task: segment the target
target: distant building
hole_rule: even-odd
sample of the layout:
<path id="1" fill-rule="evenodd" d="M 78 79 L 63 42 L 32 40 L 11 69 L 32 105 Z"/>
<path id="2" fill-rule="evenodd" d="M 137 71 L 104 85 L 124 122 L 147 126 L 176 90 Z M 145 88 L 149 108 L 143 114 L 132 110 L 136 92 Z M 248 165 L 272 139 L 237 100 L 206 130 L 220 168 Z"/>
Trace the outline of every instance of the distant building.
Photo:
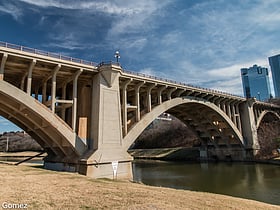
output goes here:
<path id="1" fill-rule="evenodd" d="M 251 98 L 254 97 L 258 100 L 262 101 L 266 101 L 272 97 L 271 92 L 271 90 L 269 80 L 269 76 L 268 69 L 264 67 L 253 65 L 253 67 L 246 68 L 242 68 L 241 71 L 242 80 L 244 96 L 247 98 Z"/>
<path id="2" fill-rule="evenodd" d="M 278 55 L 274 55 L 276 56 L 269 57 L 269 62 L 271 69 L 272 74 L 273 82 L 274 87 L 275 95 L 276 98 L 280 98 L 280 54 Z"/>

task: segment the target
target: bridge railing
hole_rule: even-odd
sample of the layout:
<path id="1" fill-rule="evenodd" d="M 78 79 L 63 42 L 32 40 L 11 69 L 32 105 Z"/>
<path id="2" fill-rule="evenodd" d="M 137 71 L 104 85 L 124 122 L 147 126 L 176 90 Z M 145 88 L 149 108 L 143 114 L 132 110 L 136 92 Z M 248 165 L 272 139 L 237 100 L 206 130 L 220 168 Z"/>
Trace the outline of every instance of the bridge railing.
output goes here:
<path id="1" fill-rule="evenodd" d="M 103 62 L 99 64 L 98 64 L 94 62 L 88 61 L 81 59 L 70 57 L 55 53 L 45 51 L 27 47 L 9 43 L 0 41 L 0 46 L 3 47 L 11 49 L 19 50 L 25 52 L 36 54 L 58 59 L 87 65 L 94 66 L 96 67 L 107 63 L 109 62 Z M 162 81 L 175 84 L 181 85 L 198 89 L 203 90 L 210 92 L 219 94 L 228 95 L 236 97 L 243 98 L 243 97 L 229 93 L 212 89 L 206 88 L 201 87 L 193 85 L 175 81 L 174 80 L 166 79 L 155 76 L 144 74 L 142 73 L 125 70 L 122 71 L 129 74 L 140 76 L 143 77 Z M 115 65 L 119 65 L 121 64 L 117 63 L 111 61 L 110 63 L 114 63 Z"/>
<path id="2" fill-rule="evenodd" d="M 25 52 L 32 53 L 37 55 L 41 55 L 53 58 L 55 58 L 66 61 L 70 61 L 71 62 L 83 64 L 93 66 L 97 66 L 97 63 L 89 61 L 88 61 L 81 59 L 70 57 L 55 53 L 45 51 L 36 49 L 23 46 L 18 45 L 0 41 L 0 46 L 3 47 L 11 49 L 19 50 Z"/>
<path id="3" fill-rule="evenodd" d="M 124 73 L 126 73 L 134 75 L 143 77 L 148 78 L 165 82 L 176 84 L 189 87 L 198 89 L 213 93 L 225 95 L 228 95 L 240 98 L 244 99 L 242 98 L 244 97 L 237 95 L 221 91 L 208 88 L 206 88 L 194 85 L 188 84 L 182 82 L 174 81 L 176 80 L 165 79 L 160 77 L 149 75 L 142 73 L 127 70 L 123 70 Z"/>

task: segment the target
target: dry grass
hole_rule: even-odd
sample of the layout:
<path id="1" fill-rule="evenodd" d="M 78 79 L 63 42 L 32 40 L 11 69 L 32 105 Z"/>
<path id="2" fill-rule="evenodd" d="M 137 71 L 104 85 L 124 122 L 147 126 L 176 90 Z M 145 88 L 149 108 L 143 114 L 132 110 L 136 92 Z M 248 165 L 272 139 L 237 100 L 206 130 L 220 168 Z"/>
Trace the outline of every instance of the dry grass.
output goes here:
<path id="1" fill-rule="evenodd" d="M 78 174 L 63 172 L 56 172 L 28 166 L 17 166 L 0 164 L 0 205 L 4 202 L 15 203 L 24 203 L 28 204 L 28 209 L 247 209 L 280 209 L 280 207 L 266 204 L 259 202 L 220 195 L 182 190 L 178 190 L 158 187 L 154 187 L 123 181 L 114 181 L 103 179 L 95 180 Z"/>

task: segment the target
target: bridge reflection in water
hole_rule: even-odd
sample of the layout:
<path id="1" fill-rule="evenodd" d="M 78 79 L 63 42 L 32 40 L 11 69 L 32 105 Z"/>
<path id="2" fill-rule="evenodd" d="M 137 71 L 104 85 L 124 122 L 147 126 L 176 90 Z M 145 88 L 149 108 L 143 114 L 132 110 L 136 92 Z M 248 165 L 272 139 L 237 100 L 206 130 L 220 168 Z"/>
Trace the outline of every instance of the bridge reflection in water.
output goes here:
<path id="1" fill-rule="evenodd" d="M 167 187 L 179 189 L 185 189 L 195 191 L 201 191 L 227 195 L 260 201 L 276 205 L 280 205 L 280 184 L 279 180 L 280 174 L 279 165 L 258 164 L 242 163 L 199 163 L 169 162 L 149 160 L 142 161 L 138 160 L 133 163 L 134 181 L 143 183 L 149 185 Z"/>
<path id="2" fill-rule="evenodd" d="M 212 90 L 123 70 L 118 63 L 103 63 L 99 65 L 79 59 L 71 58 L 57 54 L 1 42 L 0 43 L 0 115 L 8 119 L 31 135 L 45 150 L 48 154 L 44 161 L 44 166 L 49 169 L 75 171 L 93 177 L 112 177 L 112 162 L 118 161 L 118 178 L 129 178 L 132 174 L 131 165 L 132 157 L 126 152 L 130 146 L 149 124 L 161 114 L 165 112 L 173 115 L 189 126 L 201 141 L 201 158 L 207 158 L 209 145 L 219 158 L 230 156 L 234 159 L 250 159 L 259 149 L 257 129 L 261 121 L 279 120 L 280 106 L 265 103 L 218 91 Z M 237 146 L 241 149 L 236 152 L 233 148 Z"/>

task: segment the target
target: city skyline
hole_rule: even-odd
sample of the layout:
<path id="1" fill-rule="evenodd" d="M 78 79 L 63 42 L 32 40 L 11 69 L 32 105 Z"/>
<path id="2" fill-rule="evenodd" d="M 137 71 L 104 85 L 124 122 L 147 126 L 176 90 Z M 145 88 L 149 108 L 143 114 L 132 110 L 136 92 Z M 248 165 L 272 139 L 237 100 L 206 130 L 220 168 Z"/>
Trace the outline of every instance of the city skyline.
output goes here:
<path id="1" fill-rule="evenodd" d="M 115 51 L 119 49 L 121 66 L 125 69 L 148 74 L 239 95 L 243 95 L 240 69 L 255 64 L 269 68 L 268 57 L 280 53 L 280 44 L 278 40 L 280 29 L 278 25 L 280 18 L 280 2 L 271 0 L 266 1 L 256 0 L 248 1 L 238 0 L 233 2 L 221 0 L 207 1 L 164 0 L 159 3 L 155 0 L 127 1 L 123 0 L 113 1 L 91 1 L 85 0 L 77 1 L 71 0 L 67 1 L 55 0 L 46 1 L 42 0 L 0 0 L 0 18 L 3 30 L 0 35 L 0 41 L 12 43 L 96 62 L 115 60 L 114 55 Z"/>

